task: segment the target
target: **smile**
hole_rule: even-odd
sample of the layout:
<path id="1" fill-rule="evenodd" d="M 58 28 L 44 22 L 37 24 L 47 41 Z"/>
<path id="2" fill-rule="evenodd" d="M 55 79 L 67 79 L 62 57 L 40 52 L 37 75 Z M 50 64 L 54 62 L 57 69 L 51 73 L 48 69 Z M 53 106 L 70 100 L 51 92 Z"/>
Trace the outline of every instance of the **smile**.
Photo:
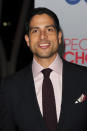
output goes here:
<path id="1" fill-rule="evenodd" d="M 40 46 L 39 44 L 40 48 L 44 48 L 45 49 L 49 47 L 51 45 L 49 44 L 40 44 Z"/>

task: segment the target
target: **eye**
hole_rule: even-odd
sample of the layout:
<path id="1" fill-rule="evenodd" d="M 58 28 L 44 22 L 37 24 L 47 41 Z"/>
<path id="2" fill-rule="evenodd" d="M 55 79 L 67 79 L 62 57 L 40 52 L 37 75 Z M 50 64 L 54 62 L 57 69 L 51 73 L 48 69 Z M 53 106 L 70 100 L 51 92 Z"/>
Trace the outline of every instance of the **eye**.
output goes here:
<path id="1" fill-rule="evenodd" d="M 48 27 L 48 32 L 52 32 L 56 30 L 52 27 L 50 27 L 49 29 Z"/>
<path id="2" fill-rule="evenodd" d="M 39 31 L 37 29 L 33 29 L 32 31 L 31 29 L 31 33 L 37 33 Z"/>

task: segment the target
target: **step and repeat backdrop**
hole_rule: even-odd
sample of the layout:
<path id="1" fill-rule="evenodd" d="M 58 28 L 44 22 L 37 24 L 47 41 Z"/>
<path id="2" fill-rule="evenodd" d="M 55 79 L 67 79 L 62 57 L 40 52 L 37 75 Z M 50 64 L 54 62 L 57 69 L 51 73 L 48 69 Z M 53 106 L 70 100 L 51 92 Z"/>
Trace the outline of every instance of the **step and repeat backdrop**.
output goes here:
<path id="1" fill-rule="evenodd" d="M 65 48 L 65 53 L 64 57 L 66 60 L 80 65 L 87 66 L 87 0 L 35 0 L 35 7 L 46 7 L 54 11 L 57 15 L 59 19 L 60 23 L 62 29 L 64 34 Z"/>

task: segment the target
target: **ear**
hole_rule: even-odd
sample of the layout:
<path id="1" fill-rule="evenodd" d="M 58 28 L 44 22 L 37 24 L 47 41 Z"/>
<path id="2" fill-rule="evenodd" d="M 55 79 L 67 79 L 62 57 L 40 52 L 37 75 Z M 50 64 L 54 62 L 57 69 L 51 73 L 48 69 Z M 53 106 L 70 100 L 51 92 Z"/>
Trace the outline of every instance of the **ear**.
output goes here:
<path id="1" fill-rule="evenodd" d="M 27 35 L 25 35 L 25 40 L 28 47 L 29 47 L 29 36 Z"/>
<path id="2" fill-rule="evenodd" d="M 59 44 L 61 44 L 62 40 L 62 32 L 60 30 L 58 34 Z"/>

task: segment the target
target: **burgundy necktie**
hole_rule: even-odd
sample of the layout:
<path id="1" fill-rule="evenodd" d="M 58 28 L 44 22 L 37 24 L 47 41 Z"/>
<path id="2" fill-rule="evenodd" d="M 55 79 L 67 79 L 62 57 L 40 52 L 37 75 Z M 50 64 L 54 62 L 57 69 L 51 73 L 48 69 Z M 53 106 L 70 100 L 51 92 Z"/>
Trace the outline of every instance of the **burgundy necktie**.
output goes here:
<path id="1" fill-rule="evenodd" d="M 56 131 L 57 123 L 56 107 L 55 103 L 55 99 L 54 95 L 53 86 L 51 81 L 49 77 L 51 72 L 52 72 L 52 70 L 48 68 L 43 70 L 42 71 L 42 72 L 44 76 L 44 78 L 42 86 L 42 99 L 43 113 L 43 117 L 45 121 L 46 125 L 48 129 L 48 131 Z"/>

